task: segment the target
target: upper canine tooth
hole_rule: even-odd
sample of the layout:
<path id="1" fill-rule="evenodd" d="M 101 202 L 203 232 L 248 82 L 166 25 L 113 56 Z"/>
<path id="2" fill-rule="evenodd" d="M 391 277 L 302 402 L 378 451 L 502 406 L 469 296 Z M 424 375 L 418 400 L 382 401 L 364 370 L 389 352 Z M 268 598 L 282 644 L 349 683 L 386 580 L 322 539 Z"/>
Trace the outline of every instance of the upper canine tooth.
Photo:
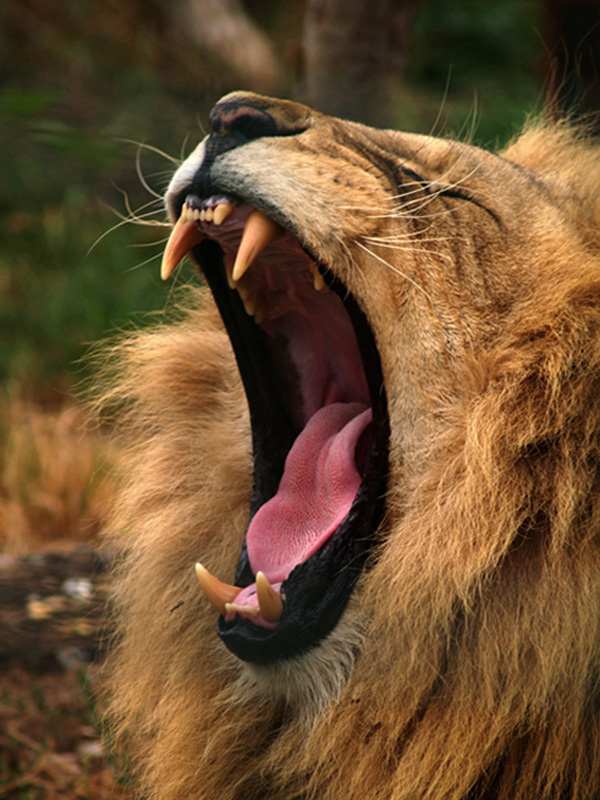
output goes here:
<path id="1" fill-rule="evenodd" d="M 256 575 L 256 592 L 261 614 L 267 622 L 278 622 L 282 615 L 283 607 L 281 596 L 270 584 L 267 578 L 262 571 L 258 571 Z"/>
<path id="2" fill-rule="evenodd" d="M 267 245 L 283 233 L 283 229 L 272 220 L 259 210 L 253 210 L 249 216 L 246 223 L 233 267 L 232 278 L 236 282 L 240 280 L 252 263 Z"/>
<path id="3" fill-rule="evenodd" d="M 219 225 L 229 216 L 230 216 L 234 209 L 233 205 L 227 202 L 221 202 L 215 207 L 214 211 L 213 220 L 213 224 Z"/>
<path id="4" fill-rule="evenodd" d="M 205 235 L 198 228 L 195 221 L 188 219 L 184 211 L 173 228 L 164 252 L 161 265 L 161 278 L 166 281 L 185 255 L 188 253 L 191 248 L 205 239 Z"/>
<path id="5" fill-rule="evenodd" d="M 238 587 L 226 584 L 220 581 L 216 578 L 200 563 L 196 563 L 195 568 L 196 575 L 202 590 L 213 607 L 223 615 L 226 613 L 226 605 L 230 604 L 242 590 Z"/>

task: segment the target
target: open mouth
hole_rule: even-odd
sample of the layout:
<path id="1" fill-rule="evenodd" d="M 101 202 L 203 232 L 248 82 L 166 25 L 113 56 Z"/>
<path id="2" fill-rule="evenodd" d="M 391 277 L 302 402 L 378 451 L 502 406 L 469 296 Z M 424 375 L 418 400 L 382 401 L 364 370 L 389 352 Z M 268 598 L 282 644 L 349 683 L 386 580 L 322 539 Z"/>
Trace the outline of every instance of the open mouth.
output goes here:
<path id="1" fill-rule="evenodd" d="M 242 660 L 263 664 L 297 656 L 316 646 L 337 624 L 375 545 L 384 507 L 388 457 L 389 422 L 381 366 L 373 333 L 359 304 L 331 270 L 308 255 L 292 233 L 283 229 L 261 211 L 229 196 L 216 194 L 203 198 L 191 191 L 178 199 L 181 212 L 165 251 L 161 275 L 166 279 L 187 253 L 199 265 L 214 296 L 233 346 L 249 405 L 254 458 L 254 483 L 249 522 L 233 585 L 223 583 L 198 564 L 196 570 L 201 587 L 220 614 L 217 630 L 227 647 Z"/>

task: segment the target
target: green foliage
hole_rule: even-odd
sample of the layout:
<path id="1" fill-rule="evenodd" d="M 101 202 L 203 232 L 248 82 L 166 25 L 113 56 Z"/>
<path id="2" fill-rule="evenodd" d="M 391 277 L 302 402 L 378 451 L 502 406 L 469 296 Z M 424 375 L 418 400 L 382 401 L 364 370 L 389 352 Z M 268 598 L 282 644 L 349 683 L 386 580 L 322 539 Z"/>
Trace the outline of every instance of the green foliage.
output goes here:
<path id="1" fill-rule="evenodd" d="M 146 261 L 148 250 L 132 251 L 129 246 L 148 238 L 148 233 L 131 225 L 107 234 L 89 254 L 85 252 L 113 224 L 115 218 L 108 213 L 95 215 L 80 195 L 72 191 L 61 204 L 45 204 L 30 211 L 16 210 L 0 222 L 0 324 L 7 335 L 0 338 L 0 381 L 14 380 L 31 389 L 75 369 L 74 365 L 93 340 L 129 319 L 134 311 L 141 312 L 159 307 L 165 302 L 165 288 L 159 285 L 157 265 L 136 268 L 136 261 Z M 158 256 L 161 248 L 158 244 L 151 252 Z"/>
<path id="2" fill-rule="evenodd" d="M 128 225 L 109 232 L 120 218 L 104 204 L 107 200 L 119 205 L 121 214 L 127 214 L 123 197 L 110 183 L 110 176 L 118 173 L 120 160 L 128 160 L 135 204 L 146 202 L 147 194 L 136 185 L 134 149 L 57 121 L 35 117 L 48 101 L 38 94 L 12 93 L 0 97 L 0 128 L 10 131 L 20 147 L 0 146 L 0 167 L 3 177 L 0 193 L 0 326 L 5 333 L 0 340 L 0 382 L 17 381 L 29 390 L 52 380 L 61 384 L 74 361 L 80 358 L 90 342 L 129 317 L 134 310 L 143 312 L 160 306 L 165 301 L 164 287 L 158 288 L 157 268 L 135 269 L 135 265 L 160 252 L 160 248 L 131 250 L 133 244 L 148 245 L 164 235 L 160 229 Z"/>
<path id="3" fill-rule="evenodd" d="M 452 68 L 455 87 L 469 90 L 482 79 L 493 79 L 495 84 L 500 84 L 508 77 L 532 77 L 537 72 L 539 48 L 540 4 L 531 0 L 488 0 L 484 3 L 467 0 L 431 0 L 422 5 L 414 20 L 411 63 L 409 73 L 432 89 L 443 90 L 448 76 L 448 66 Z"/>
<path id="4" fill-rule="evenodd" d="M 140 171 L 152 190 L 148 192 L 135 172 L 139 148 L 122 140 L 143 140 L 178 156 L 186 136 L 196 129 L 197 100 L 187 103 L 191 84 L 170 39 L 160 40 L 161 7 L 82 1 L 33 0 L 26 9 L 18 0 L 7 0 L 0 12 L 0 41 L 5 57 L 0 64 L 0 330 L 0 385 L 18 383 L 26 394 L 35 394 L 50 383 L 62 391 L 80 377 L 78 361 L 91 343 L 134 317 L 142 322 L 146 311 L 163 308 L 170 290 L 157 279 L 163 228 L 119 224 L 122 217 L 145 206 L 140 215 L 153 211 L 156 222 L 165 219 L 159 199 L 174 168 L 173 162 L 142 149 Z M 182 86 L 173 88 L 173 72 L 179 70 Z M 162 69 L 161 60 L 170 58 L 170 68 Z"/>
<path id="5" fill-rule="evenodd" d="M 423 99 L 428 98 L 438 107 L 445 96 L 441 114 L 442 127 L 455 133 L 473 127 L 473 140 L 484 145 L 509 139 L 523 123 L 525 115 L 535 109 L 541 101 L 542 5 L 535 0 L 429 0 L 419 5 L 411 28 L 410 55 L 404 79 Z M 474 126 L 469 121 L 470 115 L 475 117 Z"/>

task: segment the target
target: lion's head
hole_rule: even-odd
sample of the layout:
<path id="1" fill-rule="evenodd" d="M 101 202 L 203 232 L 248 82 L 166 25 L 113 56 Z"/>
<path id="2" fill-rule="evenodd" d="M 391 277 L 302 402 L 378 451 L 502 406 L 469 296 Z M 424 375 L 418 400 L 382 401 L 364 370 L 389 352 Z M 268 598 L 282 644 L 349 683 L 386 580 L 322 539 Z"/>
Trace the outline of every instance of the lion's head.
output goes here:
<path id="1" fill-rule="evenodd" d="M 299 104 L 238 92 L 221 99 L 211 114 L 211 133 L 176 171 L 165 199 L 173 230 L 162 264 L 167 278 L 186 254 L 200 268 L 213 297 L 201 289 L 180 321 L 131 337 L 117 348 L 122 376 L 108 397 L 127 396 L 124 415 L 130 443 L 126 485 L 115 517 L 123 556 L 117 578 L 118 640 L 113 658 L 113 716 L 138 755 L 145 798 L 225 800 L 487 798 L 590 798 L 600 791 L 599 671 L 600 667 L 599 439 L 600 407 L 600 149 L 565 125 L 534 125 L 499 156 L 455 141 L 374 129 L 325 116 Z"/>

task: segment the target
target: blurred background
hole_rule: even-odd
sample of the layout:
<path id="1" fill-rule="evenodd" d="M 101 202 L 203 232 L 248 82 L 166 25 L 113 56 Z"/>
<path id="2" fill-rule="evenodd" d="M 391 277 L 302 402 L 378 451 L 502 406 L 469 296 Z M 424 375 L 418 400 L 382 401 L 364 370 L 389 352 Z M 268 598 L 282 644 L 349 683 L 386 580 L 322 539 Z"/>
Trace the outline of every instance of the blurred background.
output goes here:
<path id="1" fill-rule="evenodd" d="M 57 694 L 55 676 L 49 685 L 40 683 L 46 655 L 67 674 L 74 674 L 67 655 L 53 642 L 42 648 L 43 626 L 54 618 L 47 598 L 59 598 L 57 614 L 78 613 L 102 593 L 98 585 L 65 591 L 58 563 L 52 562 L 53 581 L 31 586 L 31 571 L 47 553 L 68 555 L 95 542 L 110 503 L 112 451 L 98 431 L 85 426 L 76 391 L 93 369 L 84 357 L 93 343 L 125 327 L 146 325 L 176 301 L 178 285 L 193 278 L 184 268 L 173 283 L 161 284 L 157 271 L 168 232 L 160 199 L 176 166 L 204 135 L 211 106 L 224 93 L 238 87 L 296 99 L 327 112 L 376 125 L 460 137 L 488 147 L 500 147 L 516 133 L 528 115 L 548 105 L 555 111 L 586 112 L 600 108 L 597 74 L 600 49 L 600 3 L 591 0 L 171 0 L 3 0 L 0 9 L 0 452 L 0 628 L 10 607 L 12 633 L 0 647 L 0 665 L 16 663 L 20 672 L 6 672 L 14 689 L 0 694 L 0 774 L 0 796 L 20 798 L 119 796 L 98 745 L 93 703 L 85 677 Z M 57 740 L 57 718 L 78 735 Z M 79 649 L 75 664 L 86 662 Z"/>

